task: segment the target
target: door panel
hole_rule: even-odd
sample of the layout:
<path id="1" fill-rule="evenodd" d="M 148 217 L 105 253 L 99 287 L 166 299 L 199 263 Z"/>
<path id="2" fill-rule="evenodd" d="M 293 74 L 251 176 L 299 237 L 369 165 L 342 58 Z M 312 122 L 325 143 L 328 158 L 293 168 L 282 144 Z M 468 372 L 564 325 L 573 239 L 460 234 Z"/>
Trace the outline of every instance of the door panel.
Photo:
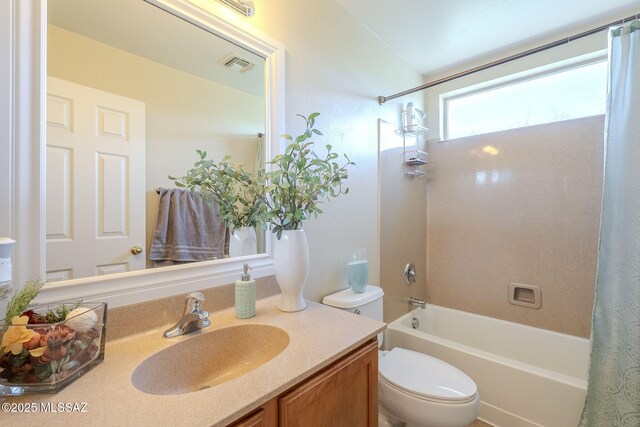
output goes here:
<path id="1" fill-rule="evenodd" d="M 47 238 L 46 256 L 47 264 L 47 282 L 142 269 L 146 266 L 145 226 L 145 105 L 141 102 L 48 76 L 47 117 Z M 135 256 L 129 249 L 139 245 L 144 251 Z"/>

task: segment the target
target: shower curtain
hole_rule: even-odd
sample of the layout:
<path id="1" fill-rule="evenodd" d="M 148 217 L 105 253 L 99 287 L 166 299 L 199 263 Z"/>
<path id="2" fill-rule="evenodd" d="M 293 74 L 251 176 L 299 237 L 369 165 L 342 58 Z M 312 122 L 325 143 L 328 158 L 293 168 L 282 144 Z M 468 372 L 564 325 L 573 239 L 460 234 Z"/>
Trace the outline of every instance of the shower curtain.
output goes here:
<path id="1" fill-rule="evenodd" d="M 640 20 L 609 30 L 609 75 L 605 132 L 606 149 L 604 186 L 596 287 L 596 299 L 593 315 L 592 346 L 587 397 L 580 425 L 590 427 L 640 427 Z"/>

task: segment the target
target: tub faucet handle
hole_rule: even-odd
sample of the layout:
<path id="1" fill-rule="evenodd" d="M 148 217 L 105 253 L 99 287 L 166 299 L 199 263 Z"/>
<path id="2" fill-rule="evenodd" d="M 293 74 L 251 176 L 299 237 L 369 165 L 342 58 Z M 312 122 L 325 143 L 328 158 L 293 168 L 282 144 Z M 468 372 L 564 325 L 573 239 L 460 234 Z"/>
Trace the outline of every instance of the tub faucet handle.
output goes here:
<path id="1" fill-rule="evenodd" d="M 410 262 L 411 263 L 407 263 L 404 269 L 404 276 L 406 283 L 411 284 L 415 283 L 416 281 L 416 269 L 414 263 Z"/>

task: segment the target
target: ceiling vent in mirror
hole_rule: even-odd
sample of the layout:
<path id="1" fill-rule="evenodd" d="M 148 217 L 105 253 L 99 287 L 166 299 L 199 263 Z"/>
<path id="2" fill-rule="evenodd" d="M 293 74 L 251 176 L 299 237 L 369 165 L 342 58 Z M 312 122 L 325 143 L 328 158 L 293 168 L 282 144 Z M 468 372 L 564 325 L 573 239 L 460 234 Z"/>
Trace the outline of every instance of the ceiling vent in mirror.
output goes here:
<path id="1" fill-rule="evenodd" d="M 230 54 L 219 63 L 232 70 L 242 73 L 248 72 L 254 68 L 256 64 L 235 54 Z"/>
<path id="2" fill-rule="evenodd" d="M 253 0 L 217 0 L 221 3 L 231 8 L 237 12 L 249 17 L 254 15 L 255 9 Z"/>

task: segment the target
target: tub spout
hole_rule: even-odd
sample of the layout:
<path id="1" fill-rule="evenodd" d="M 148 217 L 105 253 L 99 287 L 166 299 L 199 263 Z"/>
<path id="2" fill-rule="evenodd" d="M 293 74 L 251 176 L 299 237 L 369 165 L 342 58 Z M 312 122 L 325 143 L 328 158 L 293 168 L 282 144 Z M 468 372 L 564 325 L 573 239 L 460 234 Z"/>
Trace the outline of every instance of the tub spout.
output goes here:
<path id="1" fill-rule="evenodd" d="M 427 308 L 426 307 L 426 301 L 424 300 L 418 299 L 413 297 L 409 297 L 408 302 L 410 305 L 419 307 L 423 309 Z"/>

